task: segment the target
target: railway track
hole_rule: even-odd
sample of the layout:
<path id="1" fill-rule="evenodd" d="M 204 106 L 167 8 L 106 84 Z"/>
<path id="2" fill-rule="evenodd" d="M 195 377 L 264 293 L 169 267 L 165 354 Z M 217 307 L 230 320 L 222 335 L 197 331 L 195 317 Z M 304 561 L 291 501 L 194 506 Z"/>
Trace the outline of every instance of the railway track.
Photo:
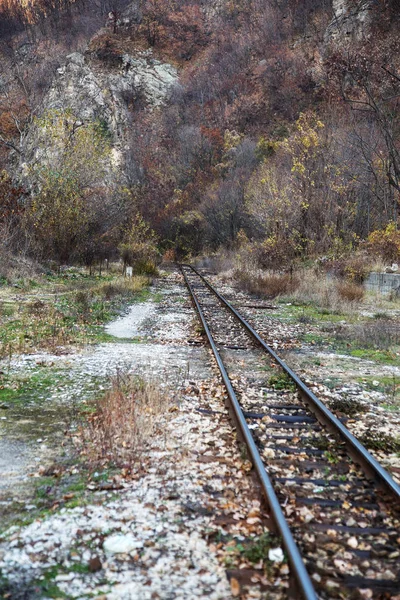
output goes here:
<path id="1" fill-rule="evenodd" d="M 273 529 L 280 535 L 289 561 L 292 597 L 310 600 L 338 598 L 387 600 L 400 597 L 400 487 L 349 431 L 279 357 L 223 296 L 219 294 L 199 272 L 189 265 L 182 265 L 181 270 L 218 365 L 229 397 L 228 409 L 236 427 L 239 439 L 246 445 L 249 458 L 258 476 L 268 507 Z"/>

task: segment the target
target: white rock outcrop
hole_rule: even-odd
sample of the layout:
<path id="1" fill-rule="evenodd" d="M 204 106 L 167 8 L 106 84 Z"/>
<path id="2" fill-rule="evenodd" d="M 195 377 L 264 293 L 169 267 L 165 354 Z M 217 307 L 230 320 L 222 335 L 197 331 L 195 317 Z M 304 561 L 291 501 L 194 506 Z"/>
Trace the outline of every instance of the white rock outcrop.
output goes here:
<path id="1" fill-rule="evenodd" d="M 172 89 L 178 80 L 178 73 L 176 67 L 153 58 L 151 50 L 138 53 L 135 57 L 126 54 L 121 57 L 121 65 L 110 72 L 109 68 L 102 69 L 98 62 L 94 67 L 89 57 L 77 52 L 68 55 L 64 65 L 58 69 L 51 87 L 43 103 L 42 113 L 51 110 L 70 110 L 76 119 L 84 124 L 95 121 L 100 121 L 108 131 L 113 148 L 112 155 L 113 167 L 118 166 L 120 172 L 123 171 L 123 151 L 127 143 L 127 135 L 132 116 L 131 111 L 137 100 L 148 110 L 153 110 L 163 105 L 168 99 Z M 29 166 L 34 161 L 42 160 L 43 153 L 39 147 L 41 136 L 35 124 L 27 136 L 20 168 L 22 176 L 29 171 Z"/>
<path id="2" fill-rule="evenodd" d="M 374 2 L 373 0 L 332 0 L 332 5 L 333 17 L 325 33 L 325 41 L 327 42 L 332 39 L 343 40 L 347 38 L 359 40 L 368 35 L 371 18 Z"/>

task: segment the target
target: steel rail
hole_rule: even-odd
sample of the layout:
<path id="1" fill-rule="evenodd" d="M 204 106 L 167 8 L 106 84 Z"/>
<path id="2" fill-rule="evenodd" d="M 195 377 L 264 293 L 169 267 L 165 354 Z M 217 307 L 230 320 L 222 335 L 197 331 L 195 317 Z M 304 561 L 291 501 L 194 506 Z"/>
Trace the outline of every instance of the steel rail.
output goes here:
<path id="1" fill-rule="evenodd" d="M 287 553 L 291 569 L 290 573 L 296 584 L 303 600 L 317 600 L 317 595 L 298 548 L 290 530 L 271 482 L 261 458 L 230 380 L 196 295 L 182 267 L 181 271 L 188 289 L 193 300 L 219 369 L 230 400 L 230 412 L 235 422 L 241 436 L 247 447 L 251 461 L 257 473 L 275 525 L 278 532 L 282 539 L 283 545 Z"/>
<path id="2" fill-rule="evenodd" d="M 276 353 L 260 336 L 254 329 L 239 313 L 195 268 L 190 265 L 181 265 L 191 269 L 220 301 L 223 305 L 227 307 L 236 318 L 261 347 L 272 356 L 272 357 L 290 377 L 295 384 L 305 402 L 321 423 L 322 423 L 333 433 L 339 434 L 342 439 L 345 443 L 348 451 L 353 460 L 361 466 L 367 476 L 373 479 L 382 487 L 390 493 L 398 502 L 400 499 L 400 487 L 393 479 L 390 475 L 368 451 L 350 432 L 341 422 L 308 387 L 296 374 Z"/>

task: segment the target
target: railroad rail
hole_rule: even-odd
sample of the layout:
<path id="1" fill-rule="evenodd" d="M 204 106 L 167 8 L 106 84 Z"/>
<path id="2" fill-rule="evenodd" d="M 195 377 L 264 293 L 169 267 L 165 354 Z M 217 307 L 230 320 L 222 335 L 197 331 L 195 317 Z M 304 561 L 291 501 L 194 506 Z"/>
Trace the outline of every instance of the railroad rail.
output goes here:
<path id="1" fill-rule="evenodd" d="M 241 441 L 246 445 L 249 457 L 258 476 L 269 510 L 272 526 L 280 536 L 289 561 L 291 581 L 294 597 L 309 600 L 339 598 L 369 598 L 388 600 L 400 593 L 400 487 L 378 462 L 298 376 L 258 334 L 236 309 L 191 265 L 181 265 L 181 270 L 224 382 L 229 400 L 227 406 Z M 263 381 L 267 368 L 274 372 L 281 369 L 287 380 L 286 389 L 276 390 Z M 250 377 L 237 377 L 236 370 L 240 351 L 242 359 L 247 358 Z M 266 366 L 266 353 L 270 364 Z"/>

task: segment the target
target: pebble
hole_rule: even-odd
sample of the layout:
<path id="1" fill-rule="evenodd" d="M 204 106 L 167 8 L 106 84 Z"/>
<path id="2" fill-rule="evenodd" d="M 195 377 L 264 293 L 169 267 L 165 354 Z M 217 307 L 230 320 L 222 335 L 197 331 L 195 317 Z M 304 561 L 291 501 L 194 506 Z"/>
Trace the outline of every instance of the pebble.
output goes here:
<path id="1" fill-rule="evenodd" d="M 135 550 L 143 547 L 143 541 L 139 540 L 130 534 L 125 535 L 116 535 L 108 537 L 104 543 L 103 548 L 106 555 L 129 553 L 133 550 Z"/>
<path id="2" fill-rule="evenodd" d="M 358 547 L 358 542 L 356 538 L 354 537 L 350 537 L 347 541 L 347 545 L 354 549 Z"/>

